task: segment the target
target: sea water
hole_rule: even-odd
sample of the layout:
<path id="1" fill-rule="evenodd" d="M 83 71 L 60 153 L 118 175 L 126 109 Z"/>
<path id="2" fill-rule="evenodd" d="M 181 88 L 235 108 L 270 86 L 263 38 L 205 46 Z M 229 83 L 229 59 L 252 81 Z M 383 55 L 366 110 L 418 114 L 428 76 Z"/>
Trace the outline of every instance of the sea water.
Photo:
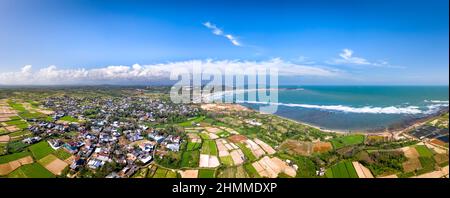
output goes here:
<path id="1" fill-rule="evenodd" d="M 310 124 L 326 129 L 345 131 L 362 131 L 381 130 L 402 122 L 428 116 L 448 107 L 449 101 L 449 86 L 303 86 L 299 87 L 285 86 L 281 86 L 278 90 L 278 101 L 270 104 L 277 105 L 278 109 L 275 114 L 284 117 Z M 238 102 L 245 106 L 256 109 L 262 105 L 268 105 L 265 102 L 244 100 Z"/>

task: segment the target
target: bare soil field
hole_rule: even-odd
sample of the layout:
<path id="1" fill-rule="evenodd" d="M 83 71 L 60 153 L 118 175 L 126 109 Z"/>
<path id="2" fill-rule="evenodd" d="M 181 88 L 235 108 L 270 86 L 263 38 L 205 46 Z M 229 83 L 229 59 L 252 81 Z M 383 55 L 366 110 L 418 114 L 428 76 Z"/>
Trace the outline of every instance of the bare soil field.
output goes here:
<path id="1" fill-rule="evenodd" d="M 210 104 L 205 104 L 201 105 L 201 108 L 208 111 L 219 112 L 227 111 L 238 112 L 245 111 L 249 111 L 251 110 L 243 106 L 236 104 L 222 104 L 212 103 Z"/>
<path id="2" fill-rule="evenodd" d="M 378 177 L 376 178 L 397 178 L 399 177 L 395 174 L 391 175 L 390 175 Z"/>
<path id="3" fill-rule="evenodd" d="M 432 139 L 431 142 L 431 143 L 441 146 L 445 146 L 446 144 L 446 143 L 440 140 L 436 139 Z"/>
<path id="4" fill-rule="evenodd" d="M 219 158 L 218 160 L 217 156 L 206 155 L 204 154 L 200 154 L 200 158 L 199 167 L 208 168 L 212 168 L 217 167 L 220 165 Z"/>
<path id="5" fill-rule="evenodd" d="M 11 132 L 15 132 L 21 130 L 15 126 L 5 126 L 7 127 L 3 127 L 8 131 Z"/>
<path id="6" fill-rule="evenodd" d="M 408 160 L 403 163 L 403 168 L 405 172 L 411 172 L 422 168 L 419 158 L 420 155 L 419 154 L 415 148 L 411 147 L 403 147 L 401 149 Z"/>
<path id="7" fill-rule="evenodd" d="M 33 160 L 31 156 L 27 156 L 7 163 L 1 164 L 0 165 L 0 175 L 6 175 L 10 173 L 21 166 L 24 165 L 33 163 Z"/>
<path id="8" fill-rule="evenodd" d="M 213 127 L 205 127 L 205 130 L 210 133 L 214 133 L 215 134 L 223 130 Z"/>
<path id="9" fill-rule="evenodd" d="M 239 165 L 243 163 L 244 161 L 245 156 L 243 152 L 239 149 L 231 151 L 231 153 L 230 153 L 232 158 L 235 165 Z"/>
<path id="10" fill-rule="evenodd" d="M 264 155 L 265 155 L 265 153 L 263 149 L 261 149 L 261 147 L 253 141 L 249 139 L 246 142 L 247 146 L 252 152 L 254 156 L 258 158 Z"/>
<path id="11" fill-rule="evenodd" d="M 233 135 L 227 138 L 229 139 L 229 140 L 234 143 L 242 143 L 246 141 L 247 139 L 247 137 L 242 135 Z"/>
<path id="12" fill-rule="evenodd" d="M 67 164 L 72 164 L 75 160 L 75 156 L 72 155 L 72 156 L 64 160 Z"/>
<path id="13" fill-rule="evenodd" d="M 8 135 L 2 135 L 4 136 L 0 136 L 0 142 L 9 142 L 10 138 Z"/>
<path id="14" fill-rule="evenodd" d="M 208 134 L 211 140 L 212 139 L 217 139 L 220 137 L 215 134 L 213 133 L 208 133 Z"/>
<path id="15" fill-rule="evenodd" d="M 357 173 L 359 178 L 374 178 L 374 177 L 368 168 L 364 167 L 363 165 L 358 162 L 354 161 L 356 162 L 352 162 L 353 165 Z"/>
<path id="16" fill-rule="evenodd" d="M 47 165 L 44 167 L 51 172 L 56 175 L 61 175 L 63 170 L 69 165 L 64 161 L 57 158 L 55 160 L 51 162 Z"/>
<path id="17" fill-rule="evenodd" d="M 182 171 L 179 171 L 180 174 L 182 178 L 198 178 L 198 170 L 186 170 Z"/>
<path id="18" fill-rule="evenodd" d="M 267 156 L 265 156 L 258 161 L 253 163 L 253 166 L 260 176 L 270 178 L 274 178 L 278 177 L 278 174 L 282 172 L 292 177 L 295 177 L 296 173 L 295 169 L 289 166 L 288 165 L 287 163 L 276 157 L 271 158 Z"/>
<path id="19" fill-rule="evenodd" d="M 229 154 L 228 150 L 225 145 L 226 141 L 227 140 L 221 139 L 217 139 L 216 142 L 217 148 L 219 152 L 219 156 L 221 157 L 230 155 L 230 152 Z"/>
<path id="20" fill-rule="evenodd" d="M 314 153 L 318 152 L 316 153 L 321 153 L 326 152 L 332 150 L 332 144 L 329 142 L 315 142 L 313 145 L 313 151 Z"/>
<path id="21" fill-rule="evenodd" d="M 198 135 L 198 134 L 193 133 L 189 133 L 187 134 L 191 142 L 196 143 L 201 143 L 201 139 Z"/>
<path id="22" fill-rule="evenodd" d="M 438 171 L 435 171 L 427 173 L 417 176 L 411 177 L 414 178 L 435 178 L 448 177 L 449 173 L 449 166 L 447 166 Z"/>
<path id="23" fill-rule="evenodd" d="M 260 140 L 256 138 L 254 140 L 255 144 L 256 143 L 267 153 L 271 155 L 275 153 L 276 152 L 271 146 Z"/>
<path id="24" fill-rule="evenodd" d="M 281 144 L 280 147 L 281 150 L 285 150 L 289 153 L 292 154 L 296 154 L 304 156 L 308 156 L 312 153 L 313 147 L 312 143 L 310 142 L 305 142 L 293 140 L 287 140 Z"/>

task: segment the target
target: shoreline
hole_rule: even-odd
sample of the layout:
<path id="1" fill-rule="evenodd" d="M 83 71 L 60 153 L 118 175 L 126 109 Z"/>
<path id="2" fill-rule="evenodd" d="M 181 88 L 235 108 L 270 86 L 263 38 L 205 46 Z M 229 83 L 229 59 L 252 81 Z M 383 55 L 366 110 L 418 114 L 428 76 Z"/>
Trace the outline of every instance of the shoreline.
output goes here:
<path id="1" fill-rule="evenodd" d="M 383 131 L 379 129 L 367 130 L 362 130 L 350 132 L 348 131 L 332 129 L 328 129 L 312 124 L 307 123 L 289 118 L 274 114 L 270 115 L 276 116 L 282 119 L 287 120 L 303 125 L 314 128 L 327 133 L 346 134 L 353 134 L 376 135 L 391 135 L 394 137 L 396 137 L 407 131 L 411 130 L 411 129 L 422 125 L 426 123 L 431 119 L 438 117 L 444 113 L 448 113 L 450 109 L 446 108 L 447 109 L 442 109 L 437 112 L 425 117 L 414 120 L 407 121 L 406 125 L 401 127 L 392 129 L 387 129 Z M 261 114 L 265 114 L 265 113 L 249 107 L 236 103 L 233 104 L 252 110 Z M 392 125 L 388 126 L 385 128 L 390 128 Z"/>

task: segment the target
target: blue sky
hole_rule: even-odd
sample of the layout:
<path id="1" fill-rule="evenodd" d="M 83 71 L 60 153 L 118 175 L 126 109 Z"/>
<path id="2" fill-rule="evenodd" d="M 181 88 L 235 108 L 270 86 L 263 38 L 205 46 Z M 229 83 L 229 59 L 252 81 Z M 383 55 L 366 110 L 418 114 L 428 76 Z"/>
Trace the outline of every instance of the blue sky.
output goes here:
<path id="1" fill-rule="evenodd" d="M 27 82 L 31 84 L 53 82 L 57 79 L 64 79 L 71 75 L 83 75 L 70 82 L 94 76 L 105 76 L 109 69 L 113 68 L 113 73 L 141 71 L 145 68 L 195 60 L 205 61 L 210 60 L 219 67 L 225 61 L 224 67 L 231 62 L 236 64 L 252 62 L 256 64 L 279 63 L 300 71 L 281 79 L 280 84 L 402 84 L 408 85 L 425 84 L 448 84 L 449 58 L 449 19 L 448 0 L 410 1 L 370 1 L 249 1 L 243 2 L 223 1 L 126 1 L 50 0 L 35 1 L 13 0 L 1 0 L 0 6 L 0 77 L 4 84 L 17 84 L 20 78 L 28 79 L 32 76 L 52 79 L 48 81 Z M 315 68 L 321 70 L 303 75 L 297 73 Z"/>

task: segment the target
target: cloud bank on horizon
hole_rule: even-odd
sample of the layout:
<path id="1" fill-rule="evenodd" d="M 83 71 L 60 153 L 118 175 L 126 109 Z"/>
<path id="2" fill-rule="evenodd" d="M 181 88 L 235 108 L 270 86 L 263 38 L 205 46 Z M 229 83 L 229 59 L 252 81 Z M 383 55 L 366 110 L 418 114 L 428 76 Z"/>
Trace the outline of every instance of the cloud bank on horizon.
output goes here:
<path id="1" fill-rule="evenodd" d="M 0 73 L 0 85 L 53 85 L 76 84 L 92 84 L 139 83 L 149 83 L 169 80 L 171 71 L 179 69 L 188 69 L 194 66 L 199 66 L 204 69 L 209 68 L 217 69 L 223 72 L 225 68 L 231 71 L 245 70 L 247 68 L 263 69 L 268 68 L 277 68 L 279 76 L 306 76 L 329 77 L 339 76 L 342 72 L 336 69 L 319 66 L 315 66 L 298 64 L 283 60 L 280 57 L 264 61 L 252 61 L 230 60 L 194 60 L 145 65 L 135 64 L 131 66 L 108 66 L 100 68 L 94 68 L 88 69 L 84 68 L 68 69 L 59 69 L 54 65 L 39 69 L 35 71 L 31 65 L 23 66 L 20 71 L 6 72 Z M 192 74 L 192 69 L 188 71 Z"/>

